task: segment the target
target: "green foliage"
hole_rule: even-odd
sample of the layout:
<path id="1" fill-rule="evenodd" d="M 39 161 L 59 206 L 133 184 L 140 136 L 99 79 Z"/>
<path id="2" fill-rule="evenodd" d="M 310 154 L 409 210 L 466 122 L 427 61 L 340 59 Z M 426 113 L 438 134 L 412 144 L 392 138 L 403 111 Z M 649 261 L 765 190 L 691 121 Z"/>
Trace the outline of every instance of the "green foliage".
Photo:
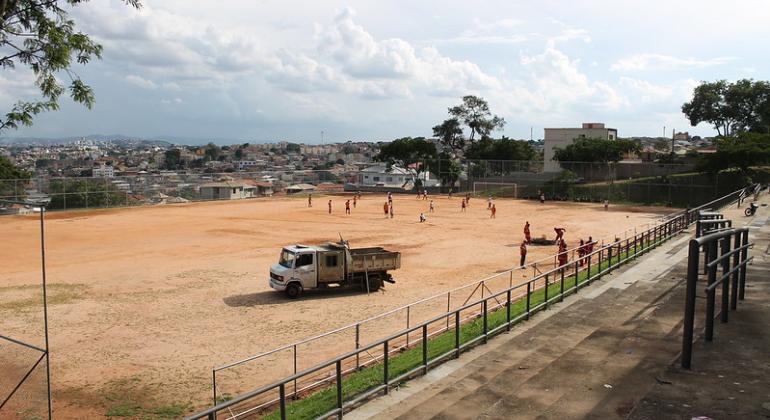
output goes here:
<path id="1" fill-rule="evenodd" d="M 450 118 L 433 128 L 434 135 L 438 137 L 445 148 L 457 154 L 465 151 L 467 145 L 472 145 L 476 140 L 487 138 L 493 131 L 500 130 L 504 127 L 505 123 L 504 119 L 492 114 L 486 101 L 482 98 L 471 95 L 462 97 L 462 104 L 448 108 Z M 463 125 L 469 129 L 469 134 L 466 140 L 463 131 Z"/>
<path id="2" fill-rule="evenodd" d="M 181 165 L 181 151 L 178 149 L 170 149 L 165 151 L 164 156 L 164 167 L 167 169 L 179 169 Z"/>
<path id="3" fill-rule="evenodd" d="M 410 165 L 417 164 L 416 171 L 420 172 L 424 170 L 426 161 L 437 158 L 437 151 L 435 145 L 421 137 L 414 138 L 410 137 L 403 137 L 381 146 L 380 151 L 374 158 L 374 160 L 391 164 L 397 164 L 405 168 Z"/>
<path id="4" fill-rule="evenodd" d="M 523 161 L 535 159 L 536 152 L 528 142 L 513 140 L 504 136 L 498 140 L 488 138 L 484 138 L 473 144 L 467 149 L 466 156 L 469 159 L 492 160 L 519 160 Z"/>
<path id="5" fill-rule="evenodd" d="M 209 142 L 204 148 L 204 159 L 207 161 L 211 161 L 218 160 L 221 154 L 221 150 L 216 144 Z"/>
<path id="6" fill-rule="evenodd" d="M 19 67 L 24 67 L 33 72 L 36 79 L 35 84 L 42 95 L 39 101 L 18 101 L 0 120 L 0 130 L 17 128 L 21 125 L 30 126 L 35 115 L 44 111 L 57 110 L 59 97 L 67 90 L 73 101 L 80 103 L 90 109 L 94 103 L 94 95 L 92 89 L 83 82 L 72 69 L 74 62 L 84 65 L 92 60 L 101 58 L 102 46 L 90 39 L 88 35 L 78 31 L 73 20 L 69 19 L 68 9 L 86 0 L 58 0 L 45 1 L 23 0 L 1 0 L 0 5 L 0 64 L 1 69 L 13 69 Z M 56 77 L 60 73 L 65 73 L 69 80 L 69 84 L 66 88 Z M 123 0 L 130 5 L 139 9 L 140 5 L 138 0 Z"/>
<path id="7" fill-rule="evenodd" d="M 635 152 L 637 153 L 641 151 L 641 144 L 635 141 L 622 139 L 613 140 L 598 138 L 580 138 L 574 140 L 573 143 L 563 148 L 554 148 L 554 160 L 562 162 L 616 162 L 621 160 L 623 153 Z"/>
<path id="8" fill-rule="evenodd" d="M 21 179 L 29 179 L 31 175 L 30 173 L 22 170 L 17 167 L 7 158 L 3 156 L 0 156 L 0 180 Z"/>
<path id="9" fill-rule="evenodd" d="M 703 82 L 694 89 L 692 100 L 683 104 L 682 111 L 693 126 L 703 122 L 712 124 L 720 136 L 729 136 L 735 132 L 746 131 L 770 133 L 770 84 L 766 81 L 754 81 L 750 79 L 742 79 L 732 83 L 722 80 L 711 82 Z"/>
<path id="10" fill-rule="evenodd" d="M 741 132 L 735 137 L 721 138 L 717 140 L 717 152 L 715 153 L 703 156 L 698 163 L 698 169 L 703 172 L 716 173 L 722 170 L 730 168 L 737 168 L 744 172 L 750 167 L 770 164 L 770 134 L 761 134 L 745 132 Z"/>
<path id="11" fill-rule="evenodd" d="M 286 147 L 286 151 L 289 152 L 299 153 L 300 151 L 300 145 L 298 144 L 292 143 L 288 143 Z"/>
<path id="12" fill-rule="evenodd" d="M 426 161 L 428 169 L 437 175 L 443 186 L 452 187 L 459 180 L 462 169 L 458 162 L 452 158 L 447 152 L 441 152 L 436 159 L 430 159 Z"/>
<path id="13" fill-rule="evenodd" d="M 49 189 L 51 194 L 51 201 L 48 208 L 53 210 L 60 209 L 86 208 L 105 207 L 128 205 L 126 193 L 118 188 L 107 179 L 97 178 L 68 178 L 64 179 L 55 179 L 51 180 Z"/>
<path id="14" fill-rule="evenodd" d="M 3 156 L 0 156 L 0 199 L 18 200 L 22 200 L 26 197 L 25 188 L 24 188 L 31 175 L 29 172 L 21 170 L 13 164 L 10 160 Z"/>

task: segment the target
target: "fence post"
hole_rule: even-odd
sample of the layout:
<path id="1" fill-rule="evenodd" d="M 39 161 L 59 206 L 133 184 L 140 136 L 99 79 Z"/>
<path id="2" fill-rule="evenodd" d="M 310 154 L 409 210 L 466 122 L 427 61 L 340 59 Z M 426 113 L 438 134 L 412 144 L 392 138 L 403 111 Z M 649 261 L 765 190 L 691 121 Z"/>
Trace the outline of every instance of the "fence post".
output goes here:
<path id="1" fill-rule="evenodd" d="M 591 283 L 591 263 L 593 256 L 593 251 L 591 251 L 588 256 L 587 261 L 587 275 L 586 279 L 589 286 Z"/>
<path id="2" fill-rule="evenodd" d="M 527 283 L 526 304 L 526 319 L 529 320 L 530 318 L 530 303 L 531 285 L 531 281 Z"/>
<path id="3" fill-rule="evenodd" d="M 482 301 L 483 319 L 483 338 L 484 336 L 483 342 L 487 344 L 488 328 L 488 302 L 486 299 Z"/>
<path id="4" fill-rule="evenodd" d="M 506 293 L 506 297 L 507 301 L 506 306 L 506 318 L 507 324 L 506 331 L 510 331 L 511 327 L 511 291 L 509 288 Z M 736 284 L 737 286 L 737 281 Z"/>
<path id="5" fill-rule="evenodd" d="M 742 231 L 742 235 L 741 246 L 745 248 L 740 251 L 742 264 L 740 271 L 740 281 L 739 285 L 738 298 L 743 301 L 745 297 L 745 288 L 746 276 L 748 253 L 748 248 L 745 247 L 748 245 L 748 238 L 749 232 L 747 229 Z"/>
<path id="6" fill-rule="evenodd" d="M 709 342 L 713 340 L 714 319 L 715 307 L 715 288 L 711 288 L 707 290 L 706 315 L 705 340 Z M 717 242 L 710 242 L 707 246 L 708 252 L 707 265 L 716 260 L 718 251 L 717 250 Z M 707 284 L 710 288 L 716 281 L 717 265 L 714 265 L 708 269 L 708 277 Z"/>
<path id="7" fill-rule="evenodd" d="M 280 412 L 280 416 L 281 420 L 285 420 L 286 418 L 286 411 L 285 384 L 280 384 L 279 387 Z M 339 376 L 338 379 L 339 381 Z"/>
<path id="8" fill-rule="evenodd" d="M 545 277 L 544 295 L 544 299 L 545 309 L 548 309 L 548 293 L 549 279 L 547 274 Z"/>
<path id="9" fill-rule="evenodd" d="M 213 396 L 213 406 L 217 406 L 217 393 L 216 374 L 216 369 L 212 369 L 212 376 Z"/>
<path id="10" fill-rule="evenodd" d="M 385 386 L 384 391 L 385 395 L 389 393 L 389 347 L 387 339 L 383 344 L 384 346 L 384 362 L 383 366 L 384 374 L 384 384 Z"/>
<path id="11" fill-rule="evenodd" d="M 456 357 L 459 358 L 460 354 L 460 311 L 458 310 L 455 314 L 455 341 Z"/>
<path id="12" fill-rule="evenodd" d="M 341 360 L 337 360 L 335 366 L 336 364 L 336 377 L 337 403 L 337 407 L 339 411 L 337 415 L 338 419 L 342 419 L 343 415 L 343 396 L 342 375 L 342 371 Z M 387 356 L 385 359 L 386 367 L 387 365 Z M 387 384 L 386 386 L 386 394 L 387 392 Z"/>
<path id="13" fill-rule="evenodd" d="M 448 332 L 449 328 L 449 315 L 450 308 L 451 292 L 447 292 L 447 307 L 446 311 L 447 315 L 446 322 L 446 329 Z"/>
<path id="14" fill-rule="evenodd" d="M 729 274 L 730 270 L 730 258 L 725 256 L 727 254 L 731 251 L 731 236 L 726 236 L 721 241 L 722 271 L 722 277 L 727 276 L 729 277 L 722 280 L 721 313 L 721 323 L 727 323 L 728 321 L 729 294 L 730 278 Z"/>
<path id="15" fill-rule="evenodd" d="M 409 329 L 410 325 L 410 311 L 411 305 L 407 307 L 406 326 L 407 330 Z M 410 336 L 409 331 L 407 331 L 406 338 L 406 346 L 408 349 L 410 341 Z"/>
<path id="16" fill-rule="evenodd" d="M 355 346 L 356 350 L 360 349 L 360 323 L 356 323 L 355 334 Z M 356 370 L 360 369 L 360 354 L 357 352 L 356 355 Z M 295 346 L 295 355 L 296 355 L 296 344 Z M 295 360 L 296 360 L 296 356 L 295 356 Z M 296 362 L 295 365 L 296 367 Z M 296 370 L 295 373 L 296 375 Z"/>
<path id="17" fill-rule="evenodd" d="M 423 324 L 422 327 L 422 374 L 427 376 L 428 372 L 428 324 Z"/>
<path id="18" fill-rule="evenodd" d="M 681 364 L 682 368 L 689 369 L 691 364 L 695 310 L 696 288 L 699 272 L 699 264 L 698 259 L 700 255 L 700 248 L 696 240 L 692 239 L 689 244 L 687 277 L 685 309 L 683 325 L 683 336 Z"/>
<path id="19" fill-rule="evenodd" d="M 732 266 L 735 271 L 732 274 L 729 279 L 731 288 L 730 297 L 730 306 L 732 310 L 737 310 L 738 290 L 739 274 L 740 270 L 738 267 L 740 262 L 740 257 L 741 251 L 736 251 L 732 256 Z M 740 231 L 735 233 L 734 240 L 734 244 L 733 249 L 738 250 L 740 246 L 740 240 L 742 235 Z"/>

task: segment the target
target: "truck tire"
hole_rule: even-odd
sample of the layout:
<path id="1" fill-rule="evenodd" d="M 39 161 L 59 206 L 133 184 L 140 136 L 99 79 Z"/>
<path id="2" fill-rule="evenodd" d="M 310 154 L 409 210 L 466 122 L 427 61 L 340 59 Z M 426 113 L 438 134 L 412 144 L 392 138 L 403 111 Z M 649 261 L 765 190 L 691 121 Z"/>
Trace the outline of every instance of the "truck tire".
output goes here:
<path id="1" fill-rule="evenodd" d="M 369 275 L 369 284 L 368 291 L 371 292 L 375 292 L 379 290 L 382 284 L 382 280 L 380 275 L 376 274 L 372 275 Z M 364 283 L 364 291 L 366 291 L 367 290 L 365 282 Z"/>
<path id="2" fill-rule="evenodd" d="M 288 284 L 285 290 L 285 293 L 288 298 L 293 299 L 297 299 L 302 293 L 302 288 L 300 284 L 296 282 L 295 282 Z"/>

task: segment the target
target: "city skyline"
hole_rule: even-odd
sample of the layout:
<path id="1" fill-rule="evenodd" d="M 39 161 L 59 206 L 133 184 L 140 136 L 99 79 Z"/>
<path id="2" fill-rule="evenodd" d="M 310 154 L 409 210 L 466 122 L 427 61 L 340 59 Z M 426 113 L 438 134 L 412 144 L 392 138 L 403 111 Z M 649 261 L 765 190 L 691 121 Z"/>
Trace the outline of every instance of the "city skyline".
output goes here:
<path id="1" fill-rule="evenodd" d="M 706 123 L 692 128 L 679 110 L 700 80 L 759 78 L 770 70 L 767 59 L 754 54 L 770 31 L 762 22 L 770 18 L 770 12 L 755 0 L 728 5 L 716 1 L 622 5 L 601 1 L 586 1 L 568 8 L 552 0 L 534 6 L 521 2 L 490 2 L 473 6 L 459 2 L 389 3 L 338 1 L 325 4 L 229 1 L 216 6 L 177 1 L 146 2 L 138 12 L 117 1 L 96 0 L 74 8 L 72 14 L 79 28 L 104 45 L 103 60 L 73 68 L 96 92 L 96 106 L 90 111 L 64 98 L 61 111 L 40 114 L 32 127 L 2 133 L 7 137 L 66 137 L 108 132 L 146 138 L 164 137 L 228 139 L 261 142 L 284 140 L 320 144 L 322 131 L 327 142 L 388 140 L 405 136 L 431 136 L 431 128 L 447 117 L 445 108 L 458 104 L 462 95 L 475 94 L 487 99 L 493 112 L 507 120 L 506 130 L 494 134 L 517 138 L 542 138 L 543 127 L 577 127 L 583 122 L 602 122 L 618 130 L 621 137 L 663 135 L 663 127 L 706 137 L 715 134 Z M 0 105 L 4 111 L 16 100 L 35 96 L 30 74 L 6 70 L 0 78 Z"/>

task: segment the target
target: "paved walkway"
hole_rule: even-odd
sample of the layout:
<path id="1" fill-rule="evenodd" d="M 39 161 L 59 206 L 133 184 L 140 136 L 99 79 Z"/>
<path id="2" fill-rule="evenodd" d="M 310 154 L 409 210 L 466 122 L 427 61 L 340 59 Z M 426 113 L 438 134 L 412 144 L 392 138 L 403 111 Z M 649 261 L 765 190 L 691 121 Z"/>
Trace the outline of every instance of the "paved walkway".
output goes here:
<path id="1" fill-rule="evenodd" d="M 699 342 L 694 349 L 693 371 L 681 371 L 676 363 L 680 351 L 684 295 L 684 277 L 688 236 L 683 235 L 659 248 L 640 261 L 603 279 L 590 288 L 503 335 L 403 386 L 389 395 L 376 399 L 345 416 L 350 418 L 402 419 L 531 418 L 550 419 L 579 418 L 688 419 L 699 415 L 721 418 L 741 414 L 740 418 L 770 418 L 770 410 L 761 405 L 770 401 L 770 339 L 766 331 L 770 323 L 770 262 L 764 259 L 770 238 L 770 228 L 757 216 L 751 234 L 757 245 L 752 251 L 756 261 L 749 271 L 746 299 L 726 326 L 717 324 L 714 342 L 709 345 Z M 731 215 L 737 223 L 743 220 Z"/>

